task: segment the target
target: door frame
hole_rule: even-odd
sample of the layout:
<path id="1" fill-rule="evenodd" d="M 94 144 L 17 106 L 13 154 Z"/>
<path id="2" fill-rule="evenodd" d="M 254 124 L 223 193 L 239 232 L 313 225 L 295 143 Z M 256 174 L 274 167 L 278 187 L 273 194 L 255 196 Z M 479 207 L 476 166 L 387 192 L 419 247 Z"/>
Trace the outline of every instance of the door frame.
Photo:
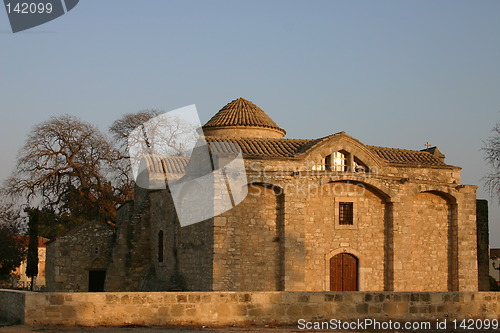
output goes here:
<path id="1" fill-rule="evenodd" d="M 106 278 L 107 272 L 105 269 L 89 269 L 88 272 L 88 286 L 87 291 L 90 292 L 104 292 Z M 94 277 L 97 275 L 100 277 L 98 278 L 103 278 L 102 283 L 102 290 L 90 290 L 92 281 L 91 275 L 93 275 L 92 273 L 94 273 Z M 99 285 L 101 284 L 101 280 L 99 280 Z M 99 274 L 95 274 L 98 273 L 100 273 Z"/>
<path id="2" fill-rule="evenodd" d="M 328 252 L 329 253 L 325 253 L 324 260 L 324 275 L 323 290 L 327 291 L 331 291 L 330 288 L 330 259 L 336 255 L 343 253 L 347 253 L 353 255 L 357 260 L 357 287 L 358 291 L 362 291 L 365 287 L 364 274 L 362 274 L 363 270 L 363 260 L 362 262 L 363 255 L 358 251 L 348 247 L 341 247 L 343 248 L 338 248 Z"/>

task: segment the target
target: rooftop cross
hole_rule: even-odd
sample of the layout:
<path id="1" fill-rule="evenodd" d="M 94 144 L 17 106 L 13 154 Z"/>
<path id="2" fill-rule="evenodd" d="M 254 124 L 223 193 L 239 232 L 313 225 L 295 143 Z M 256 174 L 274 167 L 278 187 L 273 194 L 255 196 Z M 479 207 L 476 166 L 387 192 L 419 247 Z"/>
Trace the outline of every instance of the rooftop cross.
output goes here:
<path id="1" fill-rule="evenodd" d="M 427 148 L 428 149 L 432 146 L 428 140 L 427 143 L 425 145 Z"/>

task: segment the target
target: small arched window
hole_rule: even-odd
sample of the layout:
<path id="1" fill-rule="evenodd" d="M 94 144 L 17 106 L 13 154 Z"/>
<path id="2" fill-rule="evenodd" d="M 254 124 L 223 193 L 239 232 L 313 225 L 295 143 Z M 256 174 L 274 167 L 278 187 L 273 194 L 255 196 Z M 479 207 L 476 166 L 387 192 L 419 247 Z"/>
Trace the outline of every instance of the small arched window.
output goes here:
<path id="1" fill-rule="evenodd" d="M 331 156 L 331 170 L 336 171 L 347 171 L 348 163 L 347 159 L 347 155 L 344 153 L 339 151 L 334 153 Z"/>
<path id="2" fill-rule="evenodd" d="M 158 262 L 162 263 L 164 260 L 164 237 L 162 229 L 158 234 Z"/>
<path id="3" fill-rule="evenodd" d="M 316 170 L 325 171 L 323 170 L 333 171 L 344 172 L 349 170 L 349 154 L 344 151 L 338 151 L 333 153 L 322 158 L 321 163 L 316 165 L 313 165 L 312 169 Z"/>

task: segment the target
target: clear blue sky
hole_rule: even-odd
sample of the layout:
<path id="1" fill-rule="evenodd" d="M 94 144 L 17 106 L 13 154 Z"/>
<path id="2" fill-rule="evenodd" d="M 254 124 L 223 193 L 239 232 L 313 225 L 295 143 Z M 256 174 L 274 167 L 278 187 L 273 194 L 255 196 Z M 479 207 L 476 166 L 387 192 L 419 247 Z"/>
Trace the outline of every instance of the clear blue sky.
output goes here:
<path id="1" fill-rule="evenodd" d="M 316 138 L 343 130 L 366 144 L 420 150 L 428 140 L 446 154 L 448 163 L 463 167 L 462 183 L 479 185 L 478 197 L 489 199 L 481 180 L 488 169 L 480 149 L 500 116 L 500 1 L 425 0 L 421 1 L 252 1 L 82 0 L 72 11 L 53 21 L 25 32 L 11 34 L 4 7 L 0 8 L 0 102 L 2 117 L 0 136 L 2 158 L 0 162 L 0 180 L 5 179 L 13 168 L 17 151 L 32 126 L 54 115 L 71 114 L 96 124 L 104 130 L 122 114 L 155 107 L 167 111 L 195 103 L 204 122 L 230 100 L 243 96 L 264 109 L 293 138 Z M 493 247 L 500 247 L 500 210 L 495 201 L 490 201 L 490 237 Z"/>

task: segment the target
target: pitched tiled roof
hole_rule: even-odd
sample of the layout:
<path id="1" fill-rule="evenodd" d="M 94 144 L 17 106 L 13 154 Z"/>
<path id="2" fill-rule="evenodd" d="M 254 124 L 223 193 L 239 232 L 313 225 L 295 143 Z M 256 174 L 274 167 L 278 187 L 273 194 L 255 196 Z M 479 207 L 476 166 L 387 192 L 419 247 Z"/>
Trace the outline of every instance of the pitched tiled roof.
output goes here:
<path id="1" fill-rule="evenodd" d="M 236 153 L 235 149 L 235 145 L 239 146 L 244 157 L 249 158 L 289 158 L 300 157 L 300 155 L 309 151 L 312 147 L 328 138 L 310 139 L 247 138 L 220 137 L 208 136 L 204 138 L 210 146 L 211 153 Z M 446 164 L 429 152 L 380 147 L 374 146 L 365 146 L 377 156 L 385 162 L 392 164 L 414 166 L 448 166 Z M 185 157 L 170 156 L 144 155 L 150 173 L 164 173 L 163 168 L 166 168 L 167 173 L 176 174 L 184 174 L 189 158 Z"/>
<path id="2" fill-rule="evenodd" d="M 226 105 L 205 124 L 203 128 L 221 127 L 230 126 L 246 126 L 265 127 L 275 129 L 285 133 L 285 131 L 278 126 L 265 112 L 253 103 L 243 98 L 239 98 L 232 101 Z"/>
<path id="3" fill-rule="evenodd" d="M 234 152 L 234 146 L 226 143 L 236 144 L 240 147 L 244 157 L 265 158 L 283 158 L 298 157 L 320 142 L 327 139 L 329 137 L 312 140 L 310 139 L 280 139 L 258 138 L 237 138 L 215 137 L 205 137 L 206 141 L 210 144 L 212 151 L 217 153 Z M 385 162 L 393 164 L 415 166 L 448 166 L 432 154 L 428 152 L 398 149 L 372 146 L 367 146 L 368 149 L 374 153 Z"/>
<path id="4" fill-rule="evenodd" d="M 447 165 L 434 155 L 428 152 L 390 148 L 371 146 L 366 146 L 381 158 L 386 161 L 390 163 L 408 165 L 438 166 L 445 166 Z"/>
<path id="5" fill-rule="evenodd" d="M 166 169 L 165 171 L 170 174 L 185 174 L 185 168 L 190 158 L 185 157 L 169 156 L 149 155 L 145 155 L 144 158 L 147 164 L 147 168 L 148 172 L 153 173 L 164 173 L 164 168 Z"/>
<path id="6" fill-rule="evenodd" d="M 16 235 L 16 238 L 20 240 L 24 247 L 28 247 L 29 243 L 29 235 Z M 38 237 L 38 248 L 44 248 L 46 247 L 46 243 L 50 241 L 50 239 L 39 236 Z"/>
<path id="7" fill-rule="evenodd" d="M 279 158 L 288 157 L 293 157 L 305 151 L 313 145 L 317 140 L 284 139 L 256 138 L 238 138 L 216 137 L 205 137 L 206 141 L 210 144 L 210 148 L 213 152 L 217 153 L 234 152 L 234 146 L 230 144 L 236 144 L 240 147 L 244 157 L 274 157 Z"/>

